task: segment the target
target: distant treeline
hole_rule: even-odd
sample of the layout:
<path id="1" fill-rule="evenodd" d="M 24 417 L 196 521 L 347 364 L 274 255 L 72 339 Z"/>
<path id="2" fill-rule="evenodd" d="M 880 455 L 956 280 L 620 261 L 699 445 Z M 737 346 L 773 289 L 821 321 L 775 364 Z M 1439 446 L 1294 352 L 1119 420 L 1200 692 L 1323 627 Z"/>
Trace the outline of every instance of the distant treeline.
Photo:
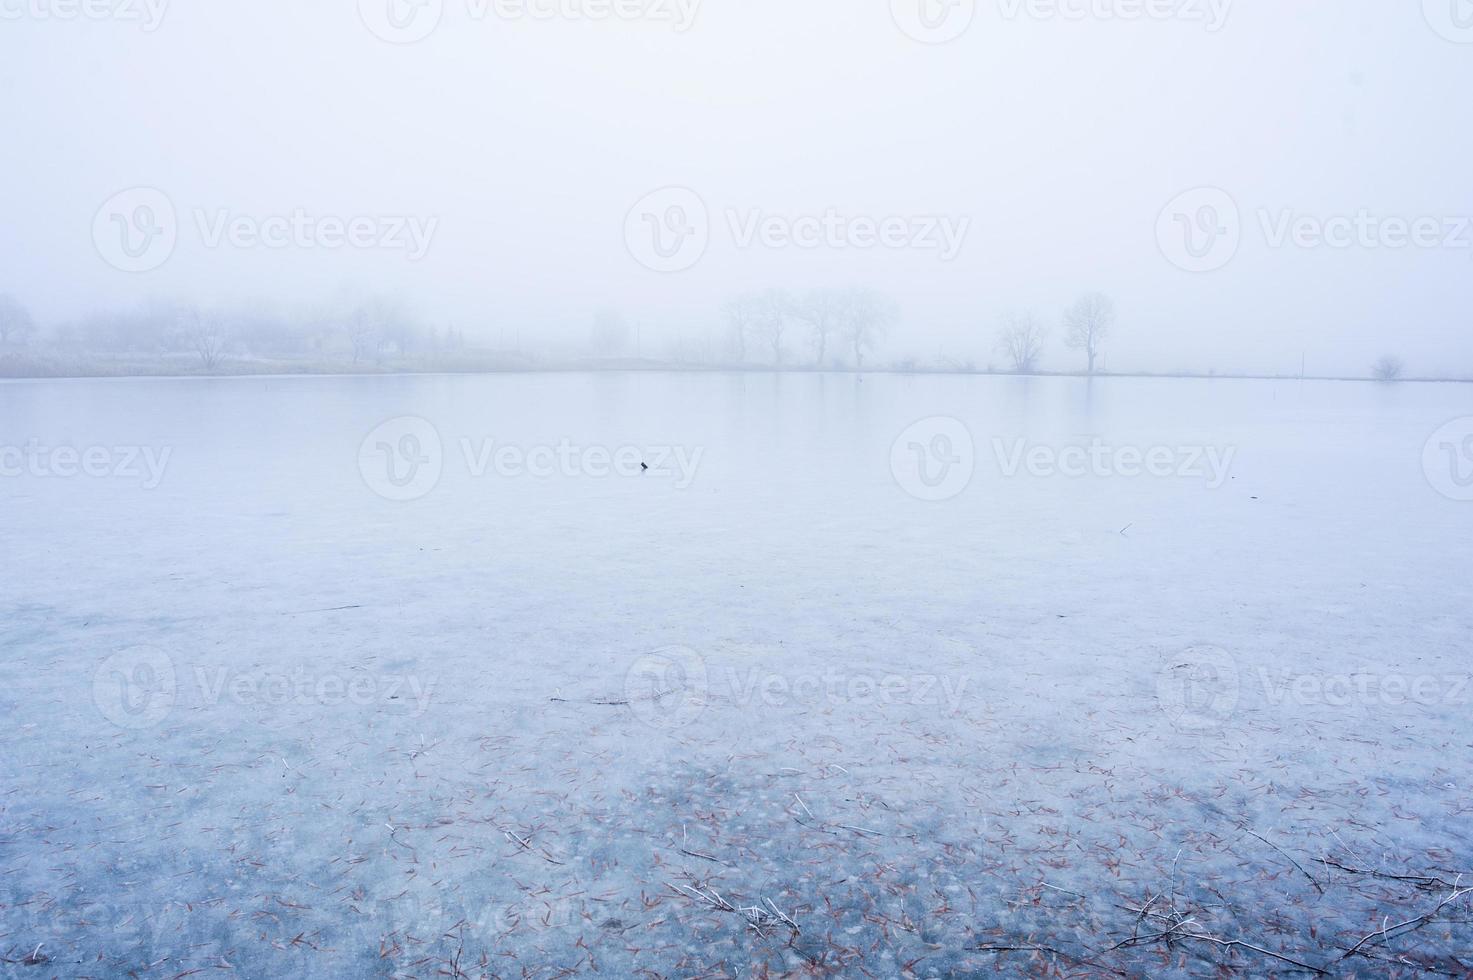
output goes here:
<path id="1" fill-rule="evenodd" d="M 875 352 L 901 321 L 900 305 L 882 291 L 865 286 L 796 292 L 776 287 L 735 294 L 719 304 L 713 321 L 655 337 L 646 325 L 610 308 L 591 314 L 585 340 L 564 345 L 530 343 L 524 348 L 520 331 L 466 334 L 454 325 L 430 325 L 390 300 L 370 299 L 304 315 L 163 305 L 97 314 L 42 326 L 14 296 L 0 293 L 0 377 L 44 377 L 152 374 L 330 373 L 412 371 L 483 371 L 607 367 L 811 370 L 884 370 L 1037 374 L 1048 373 L 1095 374 L 1118 321 L 1114 302 L 1102 293 L 1085 293 L 1058 320 L 1064 347 L 1078 358 L 1070 372 L 1046 372 L 1040 368 L 1054 329 L 1033 312 L 1008 313 L 992 330 L 992 350 L 1000 360 L 980 366 L 972 359 L 905 356 L 878 363 Z M 1369 377 L 1388 383 L 1402 379 L 1405 367 L 1399 358 L 1387 354 L 1370 367 Z M 1180 376 L 1230 376 L 1184 370 Z"/>

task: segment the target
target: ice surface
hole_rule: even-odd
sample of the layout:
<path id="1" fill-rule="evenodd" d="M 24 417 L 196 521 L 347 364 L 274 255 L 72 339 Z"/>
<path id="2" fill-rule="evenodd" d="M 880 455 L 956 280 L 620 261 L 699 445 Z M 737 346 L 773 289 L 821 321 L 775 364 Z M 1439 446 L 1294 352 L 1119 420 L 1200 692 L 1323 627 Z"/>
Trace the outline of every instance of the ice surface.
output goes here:
<path id="1" fill-rule="evenodd" d="M 0 970 L 27 976 L 177 976 L 190 969 L 253 976 L 783 975 L 930 976 L 1069 968 L 1194 977 L 1221 963 L 1253 975 L 1295 971 L 1249 951 L 1160 944 L 1100 952 L 1131 935 L 1141 904 L 1167 890 L 1209 930 L 1324 965 L 1381 925 L 1428 911 L 1441 892 L 1335 870 L 1316 861 L 1448 877 L 1472 867 L 1468 658 L 1471 504 L 1446 499 L 1427 482 L 1421 454 L 1435 428 L 1473 411 L 1469 386 L 872 376 L 618 374 L 0 383 L 0 446 L 144 447 L 168 461 L 156 488 L 142 475 L 0 478 L 0 713 Z M 1220 488 L 1199 477 L 1001 475 L 992 439 L 1042 446 L 1210 447 L 1235 452 Z M 680 448 L 699 463 L 686 487 L 676 474 L 518 476 L 472 472 L 462 445 Z M 934 416 L 961 420 L 975 443 L 976 474 L 952 500 L 921 501 L 892 470 L 892 444 L 907 427 Z M 441 475 L 421 497 L 398 501 L 374 473 L 377 426 L 408 415 L 432 423 Z M 1469 926 L 1445 918 L 1375 951 L 1455 973 L 1471 964 Z M 801 931 L 705 902 L 689 890 L 790 915 Z M 1415 967 L 1358 957 L 1330 969 L 1373 975 Z M 982 944 L 1051 946 L 1096 966 L 1045 954 L 983 952 Z M 18 965 L 39 943 L 44 965 Z"/>

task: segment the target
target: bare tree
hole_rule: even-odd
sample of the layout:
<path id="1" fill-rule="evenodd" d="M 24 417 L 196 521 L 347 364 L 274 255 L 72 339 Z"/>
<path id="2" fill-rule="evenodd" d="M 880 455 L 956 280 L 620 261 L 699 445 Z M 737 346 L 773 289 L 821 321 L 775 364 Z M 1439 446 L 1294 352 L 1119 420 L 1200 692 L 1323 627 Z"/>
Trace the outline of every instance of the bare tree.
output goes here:
<path id="1" fill-rule="evenodd" d="M 1401 377 L 1405 366 L 1401 359 L 1392 355 L 1384 355 L 1376 361 L 1372 368 L 1372 373 L 1375 380 L 1385 383 L 1397 382 Z"/>
<path id="2" fill-rule="evenodd" d="M 773 365 L 782 364 L 783 348 L 782 344 L 786 326 L 786 319 L 793 306 L 792 300 L 784 290 L 774 288 L 763 291 L 754 298 L 754 304 L 756 311 L 756 321 L 755 326 L 758 334 L 770 347 Z"/>
<path id="3" fill-rule="evenodd" d="M 628 323 L 620 312 L 606 308 L 595 315 L 591 335 L 592 345 L 595 353 L 607 356 L 616 356 L 625 354 L 629 348 L 632 331 Z"/>
<path id="4" fill-rule="evenodd" d="M 229 331 L 232 342 L 257 355 L 298 355 L 306 352 L 309 345 L 308 335 L 300 325 L 278 316 L 252 311 L 233 316 Z"/>
<path id="5" fill-rule="evenodd" d="M 371 354 L 380 362 L 390 347 L 403 354 L 414 346 L 416 329 L 413 320 L 396 303 L 380 298 L 372 298 L 359 303 L 348 316 L 345 326 L 352 349 L 354 364 Z"/>
<path id="6" fill-rule="evenodd" d="M 795 304 L 794 313 L 808 324 L 812 333 L 815 352 L 815 362 L 817 366 L 824 367 L 829 339 L 841 327 L 844 317 L 844 295 L 833 289 L 818 289 L 809 292 Z"/>
<path id="7" fill-rule="evenodd" d="M 1065 332 L 1065 343 L 1069 348 L 1084 351 L 1087 357 L 1088 373 L 1094 375 L 1096 359 L 1101 348 L 1107 339 L 1115 323 L 1115 307 L 1113 301 L 1102 293 L 1095 292 L 1084 295 L 1067 310 L 1064 317 Z"/>
<path id="8" fill-rule="evenodd" d="M 732 344 L 738 363 L 745 363 L 748 339 L 761 319 L 761 301 L 758 294 L 745 293 L 728 299 L 722 306 L 722 312 L 726 320 Z"/>
<path id="9" fill-rule="evenodd" d="M 1007 317 L 999 340 L 998 349 L 1009 357 L 1016 373 L 1025 374 L 1035 371 L 1048 333 L 1039 320 L 1032 314 L 1015 314 Z"/>
<path id="10" fill-rule="evenodd" d="M 200 359 L 203 367 L 207 370 L 214 370 L 222 360 L 226 344 L 224 331 L 218 318 L 212 315 L 202 315 L 198 310 L 189 309 L 180 314 L 180 319 L 184 342 Z"/>
<path id="11" fill-rule="evenodd" d="M 22 340 L 34 330 L 34 322 L 29 311 L 10 294 L 0 294 L 0 344 L 8 344 L 12 338 L 18 341 Z"/>
<path id="12" fill-rule="evenodd" d="M 350 313 L 346 327 L 348 338 L 352 349 L 353 363 L 357 363 L 377 348 L 377 327 L 368 311 L 361 307 Z"/>
<path id="13" fill-rule="evenodd" d="M 844 333 L 853 351 L 856 369 L 862 368 L 864 352 L 873 349 L 885 332 L 899 320 L 898 308 L 890 298 L 875 290 L 866 288 L 853 288 L 845 292 L 843 299 L 843 315 L 842 320 Z"/>

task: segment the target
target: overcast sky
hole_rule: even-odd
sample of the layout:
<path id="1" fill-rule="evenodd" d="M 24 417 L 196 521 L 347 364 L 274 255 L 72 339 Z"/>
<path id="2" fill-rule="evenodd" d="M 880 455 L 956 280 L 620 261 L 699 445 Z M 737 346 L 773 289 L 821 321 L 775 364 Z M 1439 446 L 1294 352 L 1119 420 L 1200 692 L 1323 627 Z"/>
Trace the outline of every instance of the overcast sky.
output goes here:
<path id="1" fill-rule="evenodd" d="M 432 323 L 545 337 L 580 335 L 599 307 L 618 307 L 656 336 L 714 329 L 721 297 L 746 287 L 871 285 L 893 293 L 905 315 L 881 355 L 990 359 L 1002 313 L 1030 309 L 1052 324 L 1080 291 L 1106 290 L 1121 314 L 1107 367 L 1283 370 L 1362 371 L 1383 351 L 1403 354 L 1412 373 L 1473 373 L 1473 125 L 1473 11 L 1464 0 L 976 0 L 680 0 L 418 0 L 252 0 L 85 0 L 0 0 L 0 282 L 46 321 L 153 299 L 311 307 L 368 289 L 401 297 Z M 1057 330 L 1045 367 L 1074 366 Z"/>

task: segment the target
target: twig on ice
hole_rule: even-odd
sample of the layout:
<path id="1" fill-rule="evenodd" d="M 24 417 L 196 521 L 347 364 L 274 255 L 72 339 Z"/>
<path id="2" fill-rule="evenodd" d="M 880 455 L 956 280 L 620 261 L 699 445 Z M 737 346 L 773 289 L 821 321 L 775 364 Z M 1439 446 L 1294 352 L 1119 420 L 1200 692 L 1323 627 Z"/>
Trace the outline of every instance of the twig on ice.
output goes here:
<path id="1" fill-rule="evenodd" d="M 1290 855 L 1279 846 L 1251 830 L 1243 828 L 1244 832 L 1272 847 L 1293 864 L 1311 883 L 1319 894 L 1324 894 L 1324 889 L 1316 879 L 1311 875 Z"/>
<path id="2" fill-rule="evenodd" d="M 1440 887 L 1457 889 L 1457 884 L 1435 876 L 1403 875 L 1390 873 L 1377 870 L 1352 867 L 1328 858 L 1319 858 L 1320 863 L 1343 871 L 1347 873 L 1368 876 L 1388 880 L 1408 882 L 1420 888 L 1433 889 Z"/>
<path id="3" fill-rule="evenodd" d="M 1373 941 L 1382 942 L 1390 939 L 1392 933 L 1397 933 L 1404 929 L 1414 931 L 1430 923 L 1441 911 L 1446 906 L 1466 895 L 1473 892 L 1473 888 L 1461 888 L 1455 890 L 1428 912 L 1395 925 L 1386 925 L 1383 919 L 1383 928 L 1361 939 L 1356 945 L 1344 953 L 1341 959 L 1346 959 L 1356 954 L 1365 946 Z"/>

